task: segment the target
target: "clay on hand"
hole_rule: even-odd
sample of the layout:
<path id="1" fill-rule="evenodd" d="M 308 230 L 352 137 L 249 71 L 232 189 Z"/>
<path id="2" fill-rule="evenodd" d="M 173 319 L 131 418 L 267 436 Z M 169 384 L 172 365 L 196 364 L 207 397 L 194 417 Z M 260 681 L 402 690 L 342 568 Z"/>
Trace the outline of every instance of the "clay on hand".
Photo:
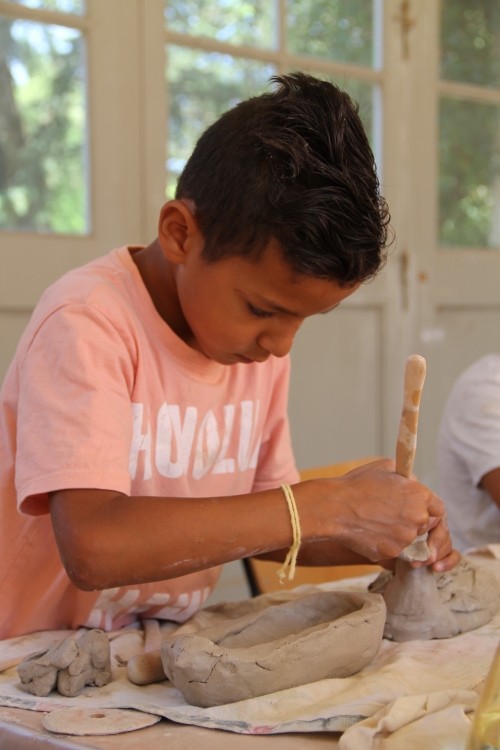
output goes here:
<path id="1" fill-rule="evenodd" d="M 111 677 L 109 637 L 101 630 L 94 629 L 87 632 L 77 640 L 73 637 L 54 642 L 48 649 L 30 654 L 19 664 L 17 671 L 21 681 L 29 692 L 37 696 L 46 697 L 57 684 L 58 692 L 69 697 L 75 697 L 85 685 L 102 686 L 110 682 Z"/>
<path id="2" fill-rule="evenodd" d="M 385 620 L 386 608 L 382 597 L 376 594 L 335 591 L 317 593 L 248 613 L 238 619 L 231 619 L 199 632 L 175 635 L 163 641 L 161 651 L 165 674 L 189 703 L 203 707 L 219 705 L 248 699 L 328 678 L 346 677 L 359 671 L 373 660 L 381 644 Z"/>
<path id="3" fill-rule="evenodd" d="M 446 638 L 475 629 L 489 622 L 500 607 L 500 585 L 492 572 L 463 558 L 456 568 L 442 573 L 433 573 L 429 567 L 414 569 L 402 561 L 398 561 L 395 576 L 384 570 L 370 587 L 371 591 L 383 593 L 387 608 L 387 617 L 384 636 L 395 641 L 424 640 L 435 638 Z"/>

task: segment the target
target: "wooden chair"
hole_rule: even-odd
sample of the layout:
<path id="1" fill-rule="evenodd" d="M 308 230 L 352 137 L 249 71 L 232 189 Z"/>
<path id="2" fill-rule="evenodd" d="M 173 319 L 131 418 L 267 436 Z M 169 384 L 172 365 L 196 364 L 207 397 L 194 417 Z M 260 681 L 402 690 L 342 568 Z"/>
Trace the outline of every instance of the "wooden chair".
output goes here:
<path id="1" fill-rule="evenodd" d="M 297 566 L 295 577 L 291 582 L 287 578 L 281 586 L 277 573 L 282 563 L 249 558 L 243 561 L 248 580 L 253 596 L 263 593 L 289 589 L 305 584 L 318 584 L 331 581 L 360 576 L 381 570 L 380 566 L 374 565 L 353 565 L 343 566 L 313 567 Z M 357 467 L 377 459 L 376 458 L 364 458 L 312 469 L 307 469 L 300 472 L 301 481 L 320 478 L 328 478 L 342 476 Z"/>

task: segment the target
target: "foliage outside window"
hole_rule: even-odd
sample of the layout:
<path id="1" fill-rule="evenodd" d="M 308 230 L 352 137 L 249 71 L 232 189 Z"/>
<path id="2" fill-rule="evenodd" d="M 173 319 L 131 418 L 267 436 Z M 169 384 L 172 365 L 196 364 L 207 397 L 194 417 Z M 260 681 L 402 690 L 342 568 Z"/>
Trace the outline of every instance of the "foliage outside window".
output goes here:
<path id="1" fill-rule="evenodd" d="M 442 95 L 440 104 L 439 179 L 440 214 L 439 237 L 441 245 L 455 247 L 490 247 L 500 249 L 500 3 L 496 0 L 443 0 L 441 24 L 441 87 Z M 465 88 L 456 88 L 456 84 L 466 84 Z"/>
<path id="2" fill-rule="evenodd" d="M 75 29 L 0 16 L 0 164 L 0 226 L 6 229 L 75 234 L 87 232 L 85 69 L 83 53 L 84 42 L 81 33 Z"/>

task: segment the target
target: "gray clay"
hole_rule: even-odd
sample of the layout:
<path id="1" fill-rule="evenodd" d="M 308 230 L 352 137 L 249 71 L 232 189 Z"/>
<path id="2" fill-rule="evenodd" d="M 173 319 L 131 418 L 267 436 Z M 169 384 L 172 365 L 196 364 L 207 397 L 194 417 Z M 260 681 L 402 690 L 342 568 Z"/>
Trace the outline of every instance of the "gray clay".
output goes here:
<path id="1" fill-rule="evenodd" d="M 47 651 L 40 651 L 29 655 L 23 659 L 17 668 L 18 675 L 28 691 L 34 695 L 41 697 L 47 696 L 55 686 L 57 681 L 57 668 L 52 666 L 49 659 L 46 658 Z"/>
<path id="2" fill-rule="evenodd" d="M 371 591 L 383 593 L 387 608 L 387 617 L 384 636 L 395 641 L 424 640 L 434 638 L 446 638 L 475 629 L 489 622 L 498 610 L 500 603 L 500 585 L 492 572 L 463 559 L 453 570 L 443 573 L 433 573 L 429 567 L 414 569 L 406 562 L 398 559 L 394 576 L 384 571 L 370 587 Z"/>
<path id="3" fill-rule="evenodd" d="M 111 678 L 109 637 L 102 630 L 90 630 L 78 640 L 80 651 L 72 663 L 66 668 L 60 671 L 58 675 L 57 688 L 60 693 L 67 696 L 77 696 L 85 684 L 100 687 L 110 682 Z"/>
<path id="4" fill-rule="evenodd" d="M 200 610 L 181 626 L 171 622 L 165 622 L 160 627 L 160 635 L 164 638 L 170 635 L 169 631 L 175 630 L 175 636 L 195 633 L 213 626 L 218 623 L 240 618 L 251 613 L 255 613 L 268 607 L 300 598 L 304 593 L 298 594 L 292 591 L 284 590 L 237 602 L 222 602 Z M 161 658 L 161 637 L 157 649 L 154 648 L 155 644 L 148 639 L 148 620 L 144 620 L 143 624 L 145 632 L 145 651 L 130 658 L 126 664 L 128 680 L 136 684 L 141 685 L 164 681 L 166 677 Z M 315 587 L 308 585 L 312 592 L 316 591 Z M 149 649 L 150 642 L 153 647 Z"/>
<path id="5" fill-rule="evenodd" d="M 500 585 L 495 575 L 484 567 L 475 565 L 466 559 L 462 560 L 453 570 L 436 575 L 436 582 L 441 599 L 446 607 L 454 614 L 461 632 L 466 632 L 472 630 L 488 623 L 498 611 L 500 604 Z"/>
<path id="6" fill-rule="evenodd" d="M 427 567 L 414 569 L 406 561 L 398 560 L 395 575 L 388 584 L 384 596 L 387 607 L 387 618 L 384 633 L 385 637 L 399 642 L 418 639 L 425 640 L 436 638 L 447 638 L 460 633 L 459 627 L 452 613 L 445 606 L 440 598 L 433 572 Z"/>
<path id="7" fill-rule="evenodd" d="M 423 562 L 429 558 L 430 552 L 427 543 L 427 533 L 425 535 L 418 537 L 399 554 L 398 559 L 410 562 L 420 561 Z"/>
<path id="8" fill-rule="evenodd" d="M 17 669 L 21 681 L 29 692 L 40 697 L 47 696 L 56 685 L 61 694 L 71 697 L 76 696 L 85 685 L 101 686 L 110 682 L 111 678 L 109 639 L 102 630 L 90 630 L 77 640 L 73 636 L 53 643 L 48 649 L 28 655 L 19 665 Z"/>
<path id="9" fill-rule="evenodd" d="M 346 677 L 359 671 L 373 660 L 381 644 L 386 612 L 384 601 L 380 595 L 348 592 L 321 592 L 249 613 L 239 618 L 225 621 L 205 630 L 194 633 L 175 635 L 163 641 L 161 652 L 164 672 L 190 704 L 204 707 L 219 705 L 243 700 L 324 679 Z"/>

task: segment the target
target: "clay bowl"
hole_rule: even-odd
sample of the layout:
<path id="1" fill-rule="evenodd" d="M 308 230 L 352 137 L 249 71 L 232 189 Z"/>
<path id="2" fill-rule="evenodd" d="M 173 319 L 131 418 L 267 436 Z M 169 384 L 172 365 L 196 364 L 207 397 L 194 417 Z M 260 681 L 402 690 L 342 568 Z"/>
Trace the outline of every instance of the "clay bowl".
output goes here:
<path id="1" fill-rule="evenodd" d="M 163 641 L 161 649 L 163 667 L 166 674 L 188 703 L 202 707 L 207 707 L 240 701 L 328 678 L 343 678 L 356 673 L 372 661 L 382 642 L 386 613 L 385 600 L 378 594 L 334 591 L 315 593 L 225 622 L 197 633 L 174 636 Z"/>

